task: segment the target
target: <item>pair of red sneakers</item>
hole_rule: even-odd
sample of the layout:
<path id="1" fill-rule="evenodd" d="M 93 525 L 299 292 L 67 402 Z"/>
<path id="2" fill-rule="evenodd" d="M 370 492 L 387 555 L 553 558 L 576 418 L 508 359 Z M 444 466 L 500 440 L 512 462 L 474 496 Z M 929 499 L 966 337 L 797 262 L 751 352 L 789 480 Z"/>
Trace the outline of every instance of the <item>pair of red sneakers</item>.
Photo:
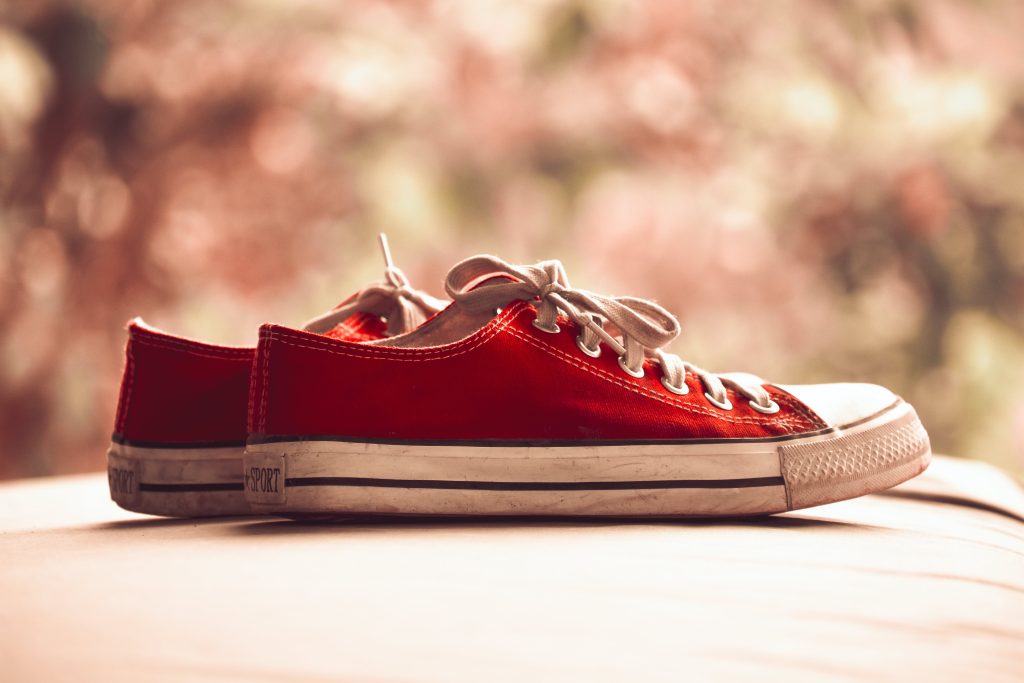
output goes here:
<path id="1" fill-rule="evenodd" d="M 454 515 L 718 516 L 774 513 L 836 501 L 886 489 L 924 471 L 931 457 L 928 437 L 912 407 L 885 388 L 868 384 L 776 385 L 743 373 L 713 374 L 663 350 L 680 331 L 675 317 L 653 302 L 629 297 L 609 297 L 572 288 L 559 261 L 516 267 L 491 256 L 475 256 L 456 265 L 446 278 L 449 306 L 413 289 L 388 258 L 387 281 L 372 285 L 301 329 L 264 324 L 256 348 L 229 348 L 177 338 L 133 320 L 108 470 L 112 498 L 126 509 L 162 515 L 227 515 L 253 512 L 292 515 L 352 513 Z"/>

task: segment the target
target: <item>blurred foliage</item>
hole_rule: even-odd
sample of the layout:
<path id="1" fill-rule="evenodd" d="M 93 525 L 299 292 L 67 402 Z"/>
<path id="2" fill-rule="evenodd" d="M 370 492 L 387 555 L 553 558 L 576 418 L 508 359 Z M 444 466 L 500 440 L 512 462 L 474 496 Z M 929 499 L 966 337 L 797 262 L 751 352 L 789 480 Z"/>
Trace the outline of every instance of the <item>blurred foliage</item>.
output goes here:
<path id="1" fill-rule="evenodd" d="M 439 294 L 441 276 L 454 260 L 485 250 L 519 262 L 559 256 L 580 287 L 654 297 L 683 317 L 684 333 L 674 350 L 710 369 L 744 369 L 789 382 L 863 380 L 890 385 L 918 406 L 939 451 L 988 460 L 1021 472 L 1024 462 L 1024 7 L 1018 0 L 906 0 L 725 2 L 667 0 L 229 1 L 46 1 L 0 6 L 0 478 L 101 468 L 117 393 L 125 319 L 138 314 L 169 330 L 226 343 L 251 343 L 262 320 L 297 322 L 326 308 L 381 272 L 372 234 L 387 230 L 401 264 L 420 286 Z"/>

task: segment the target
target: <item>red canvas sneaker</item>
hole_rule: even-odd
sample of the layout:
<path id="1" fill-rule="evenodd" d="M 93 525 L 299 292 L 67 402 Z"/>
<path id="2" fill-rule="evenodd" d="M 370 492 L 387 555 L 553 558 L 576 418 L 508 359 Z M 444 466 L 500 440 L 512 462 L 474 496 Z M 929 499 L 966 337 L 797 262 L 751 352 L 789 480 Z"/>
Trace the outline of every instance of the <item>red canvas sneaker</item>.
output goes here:
<path id="1" fill-rule="evenodd" d="M 249 514 L 243 491 L 241 459 L 246 437 L 246 420 L 250 378 L 255 348 L 221 346 L 178 337 L 148 326 L 138 318 L 129 323 L 125 365 L 111 446 L 108 452 L 108 480 L 112 499 L 127 510 L 174 517 Z M 389 261 L 385 281 L 367 287 L 324 315 L 305 324 L 305 329 L 354 345 L 410 330 L 443 307 L 443 302 L 410 288 L 407 280 Z"/>
<path id="2" fill-rule="evenodd" d="M 928 437 L 912 407 L 885 388 L 871 384 L 775 385 L 748 374 L 712 374 L 662 350 L 680 331 L 676 319 L 661 307 L 643 299 L 603 296 L 571 288 L 560 262 L 515 267 L 487 255 L 460 262 L 448 275 L 447 290 L 455 303 L 414 331 L 388 340 L 358 344 L 273 325 L 261 327 L 250 397 L 249 438 L 244 460 L 246 494 L 255 511 L 282 513 L 378 513 L 456 515 L 686 515 L 719 516 L 773 513 L 837 501 L 889 488 L 923 471 L 931 458 Z"/>

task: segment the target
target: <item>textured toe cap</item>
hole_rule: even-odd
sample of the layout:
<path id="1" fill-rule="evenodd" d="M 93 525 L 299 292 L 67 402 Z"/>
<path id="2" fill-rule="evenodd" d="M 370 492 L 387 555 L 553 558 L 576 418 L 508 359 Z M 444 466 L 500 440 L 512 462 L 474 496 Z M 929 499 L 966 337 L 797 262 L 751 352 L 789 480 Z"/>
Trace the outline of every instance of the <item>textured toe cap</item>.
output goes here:
<path id="1" fill-rule="evenodd" d="M 884 387 L 872 384 L 860 383 L 831 383 L 811 385 L 776 385 L 781 389 L 789 393 L 807 406 L 825 421 L 828 426 L 844 426 L 869 417 L 883 410 L 898 401 L 899 397 Z"/>

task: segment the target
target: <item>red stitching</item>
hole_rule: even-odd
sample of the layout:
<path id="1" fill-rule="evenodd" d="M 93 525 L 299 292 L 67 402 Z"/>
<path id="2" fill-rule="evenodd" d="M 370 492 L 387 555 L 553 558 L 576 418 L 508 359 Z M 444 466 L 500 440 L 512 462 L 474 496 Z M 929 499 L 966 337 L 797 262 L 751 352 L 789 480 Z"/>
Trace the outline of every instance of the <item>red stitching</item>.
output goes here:
<path id="1" fill-rule="evenodd" d="M 341 322 L 338 326 L 343 327 L 348 331 L 350 335 L 355 335 L 361 333 L 367 322 L 365 318 L 359 318 L 354 325 L 350 324 L 346 321 Z"/>

